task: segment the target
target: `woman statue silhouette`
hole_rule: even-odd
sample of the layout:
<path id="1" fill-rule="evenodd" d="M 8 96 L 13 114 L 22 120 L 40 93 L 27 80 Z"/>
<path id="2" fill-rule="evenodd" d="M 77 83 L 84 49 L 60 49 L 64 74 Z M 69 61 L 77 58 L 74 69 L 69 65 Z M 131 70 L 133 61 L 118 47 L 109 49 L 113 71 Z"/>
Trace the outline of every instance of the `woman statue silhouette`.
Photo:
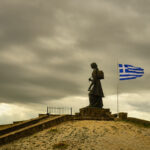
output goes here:
<path id="1" fill-rule="evenodd" d="M 102 108 L 103 106 L 102 96 L 103 98 L 104 96 L 100 80 L 103 79 L 104 79 L 104 75 L 103 71 L 99 71 L 98 67 L 96 63 L 92 63 L 91 66 L 91 67 L 93 70 L 92 74 L 92 78 L 89 78 L 89 81 L 91 81 L 91 83 L 88 90 L 89 92 L 90 90 L 89 95 L 89 107 L 97 107 Z"/>

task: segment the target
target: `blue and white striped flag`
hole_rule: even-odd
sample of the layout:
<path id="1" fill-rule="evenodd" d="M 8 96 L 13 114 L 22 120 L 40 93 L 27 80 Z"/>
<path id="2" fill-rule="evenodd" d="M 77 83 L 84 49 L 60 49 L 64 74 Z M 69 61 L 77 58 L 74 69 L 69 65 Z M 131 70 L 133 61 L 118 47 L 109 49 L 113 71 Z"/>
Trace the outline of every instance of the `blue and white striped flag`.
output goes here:
<path id="1" fill-rule="evenodd" d="M 120 80 L 125 80 L 136 79 L 138 77 L 142 77 L 144 73 L 144 69 L 140 68 L 141 67 L 136 67 L 131 65 L 125 64 L 119 64 L 119 68 Z"/>

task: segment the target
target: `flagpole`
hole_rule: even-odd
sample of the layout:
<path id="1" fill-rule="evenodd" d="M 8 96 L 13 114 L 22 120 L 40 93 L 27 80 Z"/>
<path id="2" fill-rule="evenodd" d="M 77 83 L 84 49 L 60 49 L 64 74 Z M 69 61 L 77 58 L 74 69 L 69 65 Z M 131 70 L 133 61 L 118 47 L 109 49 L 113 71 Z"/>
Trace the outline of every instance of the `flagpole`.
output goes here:
<path id="1" fill-rule="evenodd" d="M 119 64 L 117 59 L 117 113 L 119 118 L 119 70 L 118 66 Z"/>

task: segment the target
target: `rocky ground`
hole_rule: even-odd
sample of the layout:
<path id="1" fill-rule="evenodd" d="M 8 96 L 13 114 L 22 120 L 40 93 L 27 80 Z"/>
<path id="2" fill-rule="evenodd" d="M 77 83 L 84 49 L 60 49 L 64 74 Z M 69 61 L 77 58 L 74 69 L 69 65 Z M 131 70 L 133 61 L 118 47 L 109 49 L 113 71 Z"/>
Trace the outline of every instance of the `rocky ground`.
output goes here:
<path id="1" fill-rule="evenodd" d="M 150 150 L 150 128 L 139 127 L 129 123 L 119 121 L 113 122 L 115 121 L 74 121 L 70 122 L 67 122 L 40 132 L 30 136 L 11 143 L 3 146 L 1 146 L 0 150 L 48 150 L 59 149 L 64 150 L 62 149 L 73 150 Z"/>

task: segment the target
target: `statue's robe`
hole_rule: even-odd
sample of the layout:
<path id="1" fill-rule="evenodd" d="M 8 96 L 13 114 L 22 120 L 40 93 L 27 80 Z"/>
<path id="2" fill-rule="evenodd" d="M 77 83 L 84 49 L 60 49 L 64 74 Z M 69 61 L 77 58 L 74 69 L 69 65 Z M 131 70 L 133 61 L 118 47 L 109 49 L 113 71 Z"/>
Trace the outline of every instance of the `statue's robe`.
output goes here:
<path id="1" fill-rule="evenodd" d="M 96 95 L 97 96 L 104 97 L 104 95 L 100 80 L 102 79 L 98 79 L 97 76 L 97 71 L 95 68 L 92 73 L 93 82 L 92 80 L 93 84 L 93 86 L 89 94 Z"/>

